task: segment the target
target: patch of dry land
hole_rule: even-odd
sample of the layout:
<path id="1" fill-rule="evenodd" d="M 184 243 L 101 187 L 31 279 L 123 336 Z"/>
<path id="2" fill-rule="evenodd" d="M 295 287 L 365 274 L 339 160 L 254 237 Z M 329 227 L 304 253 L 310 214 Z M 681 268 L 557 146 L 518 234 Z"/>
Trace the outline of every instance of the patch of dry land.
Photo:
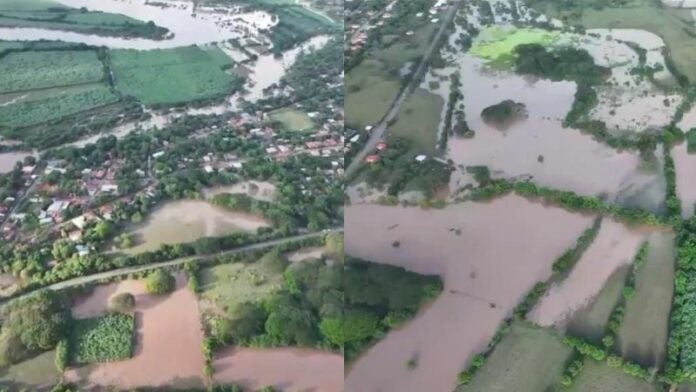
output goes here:
<path id="1" fill-rule="evenodd" d="M 238 349 L 230 348 L 219 353 L 214 360 L 214 381 L 222 383 L 236 383 L 255 390 L 265 386 L 273 386 L 284 391 L 293 392 L 317 391 L 326 392 L 343 392 L 344 376 L 343 356 L 337 354 L 315 350 L 292 348 L 254 349 L 246 348 Z"/>
<path id="2" fill-rule="evenodd" d="M 596 238 L 569 274 L 561 283 L 552 285 L 547 293 L 527 315 L 530 320 L 542 326 L 563 326 L 572 314 L 590 303 L 593 298 L 599 293 L 614 271 L 623 266 L 631 263 L 641 244 L 646 238 L 647 232 L 630 229 L 620 223 L 609 219 L 605 219 Z"/>
<path id="3" fill-rule="evenodd" d="M 430 210 L 362 204 L 347 207 L 345 217 L 347 253 L 355 257 L 406 268 L 417 273 L 442 275 L 444 283 L 443 294 L 405 326 L 391 332 L 356 361 L 347 374 L 346 391 L 414 391 L 451 392 L 455 386 L 458 374 L 473 355 L 484 349 L 501 322 L 534 284 L 549 277 L 553 261 L 574 244 L 579 235 L 592 224 L 593 217 L 570 213 L 561 209 L 543 206 L 514 195 L 509 195 L 489 203 L 466 203 L 450 205 L 441 210 Z M 415 354 L 418 358 L 417 366 L 410 369 L 407 363 Z"/>
<path id="4" fill-rule="evenodd" d="M 251 214 L 228 211 L 224 209 L 203 201 L 191 200 L 185 200 L 168 203 L 153 211 L 149 218 L 133 232 L 138 245 L 126 251 L 131 254 L 144 252 L 158 249 L 161 245 L 191 242 L 203 237 L 218 236 L 239 231 L 253 231 L 269 225 L 263 218 Z"/>
<path id="5" fill-rule="evenodd" d="M 79 383 L 84 389 L 99 386 L 115 386 L 121 388 L 133 388 L 143 386 L 202 386 L 204 378 L 203 368 L 204 358 L 201 349 L 203 332 L 199 317 L 197 301 L 195 297 L 186 286 L 186 277 L 182 274 L 177 274 L 177 289 L 169 295 L 157 296 L 147 294 L 143 281 L 128 280 L 96 287 L 92 293 L 74 306 L 72 310 L 74 318 L 94 317 L 103 314 L 107 311 L 109 297 L 121 293 L 130 293 L 135 296 L 136 340 L 133 358 L 127 360 L 100 364 L 66 371 L 65 377 L 68 381 Z"/>

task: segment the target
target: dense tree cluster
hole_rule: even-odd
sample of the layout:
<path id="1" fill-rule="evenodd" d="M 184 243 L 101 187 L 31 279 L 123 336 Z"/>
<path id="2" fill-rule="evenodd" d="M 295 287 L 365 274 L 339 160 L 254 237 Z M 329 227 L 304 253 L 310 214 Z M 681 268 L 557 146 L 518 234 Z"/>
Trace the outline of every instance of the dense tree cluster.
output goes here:
<path id="1" fill-rule="evenodd" d="M 389 330 L 412 318 L 423 304 L 439 295 L 443 286 L 439 277 L 421 275 L 396 267 L 366 262 L 358 259 L 348 258 L 343 275 L 344 313 L 343 326 L 344 352 L 347 361 L 352 360 L 375 341 L 380 336 Z"/>
<path id="2" fill-rule="evenodd" d="M 26 359 L 34 354 L 51 349 L 64 337 L 68 329 L 69 313 L 66 308 L 63 299 L 50 292 L 42 291 L 10 304 L 2 310 L 2 328 L 0 334 L 0 367 L 8 366 Z"/>

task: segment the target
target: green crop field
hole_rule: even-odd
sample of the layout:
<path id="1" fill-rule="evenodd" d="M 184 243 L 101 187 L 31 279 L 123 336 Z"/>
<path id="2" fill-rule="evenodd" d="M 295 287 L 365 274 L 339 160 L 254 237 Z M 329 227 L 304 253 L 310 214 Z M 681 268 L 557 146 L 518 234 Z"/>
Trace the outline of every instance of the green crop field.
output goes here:
<path id="1" fill-rule="evenodd" d="M 229 69 L 233 67 L 235 63 L 223 50 L 218 47 L 213 45 L 209 45 L 202 48 L 220 68 L 225 69 Z"/>
<path id="2" fill-rule="evenodd" d="M 0 59 L 0 94 L 4 93 L 27 90 L 96 82 L 103 78 L 103 66 L 94 51 L 43 51 L 41 52 L 22 52 L 10 53 Z"/>
<path id="3" fill-rule="evenodd" d="M 67 88 L 61 88 L 42 90 L 25 94 L 17 93 L 6 95 L 0 95 L 0 118 L 0 126 L 13 127 L 20 127 L 38 124 L 58 119 L 91 109 L 119 102 L 119 97 L 103 84 L 90 84 Z"/>
<path id="4" fill-rule="evenodd" d="M 147 105 L 164 104 L 176 104 L 218 98 L 230 93 L 233 87 L 233 77 L 223 71 L 219 64 L 220 59 L 197 47 L 191 46 L 173 49 L 144 51 L 130 50 L 115 50 L 111 52 L 111 65 L 113 70 L 116 87 L 121 93 L 135 98 Z"/>
<path id="5" fill-rule="evenodd" d="M 219 310 L 230 313 L 238 305 L 245 302 L 253 302 L 265 297 L 281 286 L 283 279 L 281 274 L 266 267 L 261 262 L 249 263 L 228 263 L 201 270 L 201 278 L 202 298 L 211 303 L 225 308 Z"/>
<path id="6" fill-rule="evenodd" d="M 521 323 L 514 323 L 510 332 L 496 347 L 487 360 L 484 366 L 478 370 L 469 384 L 457 388 L 456 392 L 487 392 L 494 391 L 537 392 L 551 390 L 558 386 L 567 360 L 571 357 L 573 350 L 564 344 L 560 338 L 551 331 Z"/>
<path id="7" fill-rule="evenodd" d="M 276 121 L 282 123 L 285 129 L 292 131 L 303 131 L 311 129 L 314 125 L 310 117 L 306 114 L 294 108 L 283 108 L 269 113 L 269 116 L 272 121 Z"/>
<path id="8" fill-rule="evenodd" d="M 609 367 L 603 362 L 598 362 L 588 358 L 584 362 L 584 367 L 571 387 L 566 390 L 576 392 L 659 392 L 661 389 L 654 385 L 627 374 L 623 370 Z"/>
<path id="9" fill-rule="evenodd" d="M 437 130 L 441 117 L 444 101 L 440 96 L 419 88 L 414 91 L 406 100 L 400 110 L 397 121 L 389 128 L 389 137 L 403 137 L 413 142 L 418 151 L 427 154 L 436 154 Z"/>
<path id="10" fill-rule="evenodd" d="M 134 317 L 130 315 L 116 314 L 111 314 L 105 316 L 93 318 L 75 320 L 70 332 L 69 343 L 70 362 L 74 364 L 85 364 L 121 360 L 130 358 L 132 354 L 134 327 Z"/>

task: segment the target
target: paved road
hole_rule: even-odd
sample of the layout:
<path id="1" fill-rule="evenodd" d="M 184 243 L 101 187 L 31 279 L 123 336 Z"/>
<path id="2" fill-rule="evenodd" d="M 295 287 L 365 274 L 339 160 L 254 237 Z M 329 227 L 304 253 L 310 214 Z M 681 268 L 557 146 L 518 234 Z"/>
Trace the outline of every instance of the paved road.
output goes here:
<path id="1" fill-rule="evenodd" d="M 236 254 L 273 247 L 282 244 L 312 238 L 323 236 L 330 232 L 343 232 L 343 228 L 336 228 L 326 231 L 316 232 L 277 239 L 241 247 L 226 251 L 210 255 L 200 256 L 190 256 L 162 262 L 138 266 L 127 267 L 76 278 L 56 283 L 37 290 L 45 289 L 54 290 L 59 290 L 82 285 L 116 277 L 160 268 L 180 265 L 188 261 L 193 261 L 203 263 L 210 261 L 216 257 Z M 0 307 L 31 294 L 36 291 L 30 291 L 6 301 L 0 304 Z"/>
<path id="2" fill-rule="evenodd" d="M 388 111 L 379 123 L 373 125 L 370 138 L 359 153 L 355 156 L 346 170 L 345 175 L 349 178 L 360 166 L 363 163 L 366 156 L 375 149 L 377 144 L 384 139 L 387 128 L 387 124 L 396 119 L 402 105 L 420 78 L 414 77 L 409 84 L 400 92 L 392 103 Z M 438 43 L 447 29 L 453 19 L 463 0 L 456 0 L 448 9 L 440 27 L 413 75 L 417 76 L 424 73 L 432 56 L 438 48 Z"/>

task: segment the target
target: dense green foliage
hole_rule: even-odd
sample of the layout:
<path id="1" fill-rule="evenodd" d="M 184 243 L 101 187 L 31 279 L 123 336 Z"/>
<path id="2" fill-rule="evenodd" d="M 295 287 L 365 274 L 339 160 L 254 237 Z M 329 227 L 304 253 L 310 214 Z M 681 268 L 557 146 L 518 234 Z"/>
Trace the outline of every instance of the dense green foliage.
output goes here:
<path id="1" fill-rule="evenodd" d="M 51 292 L 39 292 L 12 303 L 2 309 L 2 329 L 0 333 L 0 367 L 16 363 L 38 352 L 53 349 L 67 331 L 69 315 L 64 306 L 61 299 Z"/>
<path id="2" fill-rule="evenodd" d="M 524 197 L 535 200 L 540 200 L 546 203 L 556 205 L 573 212 L 580 212 L 604 214 L 611 216 L 628 224 L 665 225 L 664 219 L 653 214 L 640 209 L 629 208 L 617 205 L 609 204 L 597 197 L 579 195 L 571 191 L 562 191 L 540 186 L 530 182 L 509 182 L 505 180 L 493 180 L 487 185 L 473 190 L 469 197 L 474 200 L 489 200 L 513 192 Z"/>
<path id="3" fill-rule="evenodd" d="M 423 304 L 439 295 L 442 289 L 442 282 L 439 277 L 421 275 L 396 267 L 371 263 L 349 257 L 343 275 L 344 302 L 343 306 L 344 316 L 343 328 L 344 352 L 347 361 L 352 360 L 390 329 L 412 318 Z"/>
<path id="4" fill-rule="evenodd" d="M 69 336 L 69 345 L 70 363 L 77 364 L 84 364 L 113 361 L 126 359 L 131 357 L 132 353 L 134 326 L 134 316 L 121 314 L 110 314 L 100 317 L 74 320 L 71 324 Z"/>
<path id="5" fill-rule="evenodd" d="M 234 89 L 239 87 L 241 81 L 224 72 L 217 57 L 212 55 L 208 52 L 195 46 L 170 49 L 162 49 L 146 51 L 134 50 L 114 50 L 109 52 L 109 62 L 114 74 L 115 88 L 124 95 L 131 96 L 148 105 L 156 105 L 160 104 L 172 105 L 195 101 L 201 101 L 217 99 L 231 93 Z"/>
<path id="6" fill-rule="evenodd" d="M 145 282 L 146 289 L 149 293 L 158 295 L 170 293 L 175 289 L 176 283 L 174 276 L 162 269 L 158 269 L 148 275 Z"/>
<path id="7" fill-rule="evenodd" d="M 593 57 L 585 50 L 569 47 L 565 47 L 549 50 L 545 46 L 538 44 L 523 44 L 515 47 L 515 71 L 522 74 L 528 74 L 557 81 L 566 80 L 575 81 L 579 84 L 586 84 L 593 85 L 598 84 L 610 73 L 608 68 L 595 65 Z"/>
<path id="8" fill-rule="evenodd" d="M 109 308 L 111 311 L 120 313 L 127 314 L 131 313 L 134 309 L 135 305 L 135 297 L 130 293 L 120 293 L 115 295 L 109 299 Z"/>
<path id="9" fill-rule="evenodd" d="M 485 122 L 499 126 L 505 127 L 517 120 L 526 117 L 526 110 L 524 104 L 515 102 L 511 100 L 505 100 L 497 104 L 484 108 L 481 115 Z"/>
<path id="10" fill-rule="evenodd" d="M 95 51 L 74 51 L 62 50 L 60 51 L 39 51 L 10 53 L 0 58 L 0 94 L 12 92 L 61 86 L 66 86 L 100 81 L 104 77 L 103 66 Z"/>

